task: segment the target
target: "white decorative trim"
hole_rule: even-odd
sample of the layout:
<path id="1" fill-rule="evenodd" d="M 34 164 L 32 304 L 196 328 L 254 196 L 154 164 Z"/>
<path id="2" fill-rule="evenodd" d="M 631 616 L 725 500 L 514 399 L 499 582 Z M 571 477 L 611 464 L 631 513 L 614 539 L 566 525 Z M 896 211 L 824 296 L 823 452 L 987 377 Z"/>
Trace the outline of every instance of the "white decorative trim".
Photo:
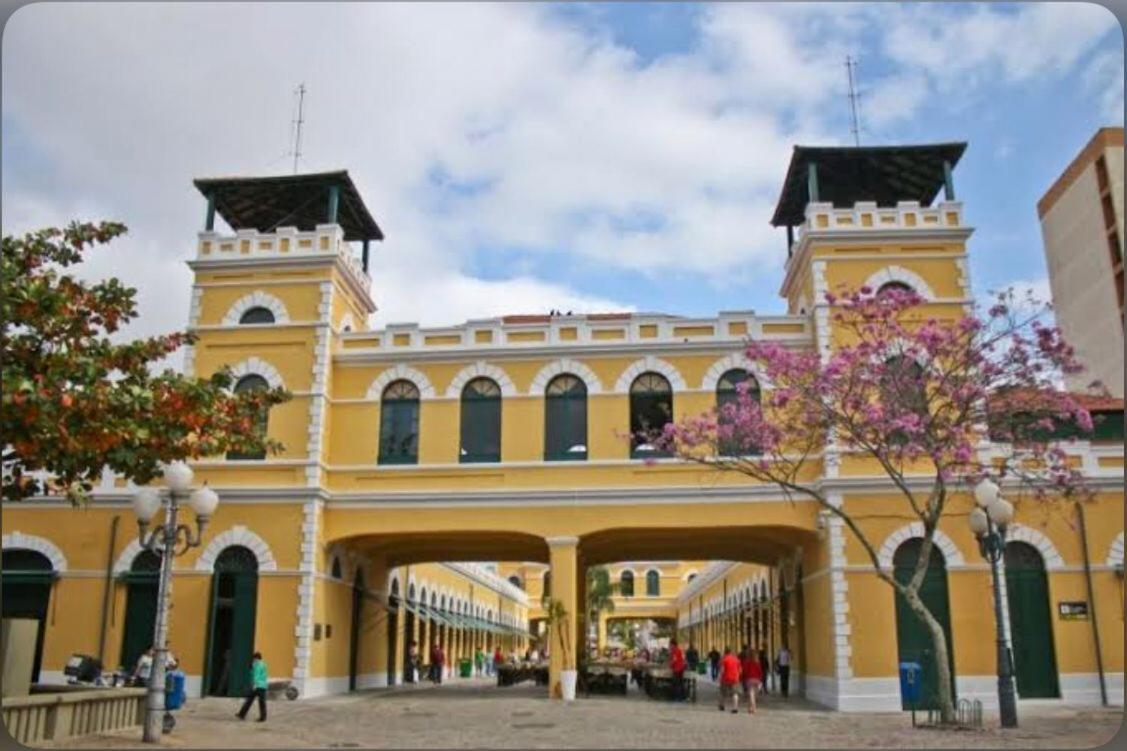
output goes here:
<path id="1" fill-rule="evenodd" d="M 720 378 L 727 372 L 734 369 L 743 369 L 755 378 L 761 390 L 769 388 L 769 382 L 754 366 L 743 352 L 730 354 L 717 360 L 708 370 L 702 379 L 701 390 L 707 392 L 715 392 Z"/>
<path id="2" fill-rule="evenodd" d="M 924 537 L 924 530 L 922 522 L 917 521 L 903 526 L 892 533 L 886 538 L 879 551 L 878 559 L 882 569 L 890 569 L 893 565 L 893 557 L 896 550 L 906 540 Z M 946 566 L 965 566 L 964 556 L 955 543 L 942 530 L 936 529 L 934 533 L 933 542 L 943 555 Z"/>
<path id="3" fill-rule="evenodd" d="M 617 380 L 615 386 L 615 393 L 627 394 L 633 381 L 640 375 L 650 371 L 660 373 L 669 381 L 673 391 L 683 391 L 687 389 L 686 382 L 680 373 L 674 366 L 662 359 L 652 356 L 647 356 L 635 361 L 626 368 Z"/>
<path id="4" fill-rule="evenodd" d="M 923 277 L 916 273 L 901 266 L 894 265 L 883 268 L 868 277 L 862 286 L 867 286 L 875 292 L 883 285 L 890 282 L 897 282 L 908 285 L 917 294 L 926 300 L 933 301 L 936 297 L 935 293 Z"/>
<path id="5" fill-rule="evenodd" d="M 1105 564 L 1112 567 L 1117 566 L 1123 566 L 1124 560 L 1124 533 L 1122 530 L 1114 540 L 1110 548 Z"/>
<path id="6" fill-rule="evenodd" d="M 235 302 L 229 309 L 222 322 L 226 325 L 238 325 L 242 316 L 247 310 L 257 307 L 265 308 L 271 311 L 276 323 L 289 323 L 289 316 L 284 303 L 278 298 L 264 291 L 258 290 L 244 296 Z"/>
<path id="7" fill-rule="evenodd" d="M 1018 523 L 1013 523 L 1007 528 L 1006 539 L 1007 543 L 1015 541 L 1028 543 L 1037 549 L 1042 556 L 1047 571 L 1059 570 L 1065 566 L 1063 558 L 1052 542 L 1045 534 L 1038 530 Z"/>
<path id="8" fill-rule="evenodd" d="M 421 399 L 431 399 L 435 397 L 435 390 L 429 379 L 424 373 L 404 364 L 398 364 L 382 371 L 372 382 L 367 390 L 365 398 L 371 400 L 379 400 L 382 396 L 383 390 L 391 383 L 398 380 L 407 380 L 414 384 L 419 391 Z"/>
<path id="9" fill-rule="evenodd" d="M 141 544 L 139 538 L 135 538 L 127 544 L 116 560 L 113 566 L 113 572 L 115 576 L 127 573 L 131 570 L 132 565 L 135 559 L 144 549 Z"/>
<path id="10" fill-rule="evenodd" d="M 274 571 L 278 568 L 269 545 L 259 536 L 242 525 L 235 525 L 214 537 L 197 559 L 195 569 L 199 571 L 214 571 L 215 562 L 220 553 L 226 548 L 232 546 L 242 546 L 251 550 L 256 557 L 260 571 Z"/>
<path id="11" fill-rule="evenodd" d="M 566 373 L 571 374 L 579 378 L 585 383 L 588 394 L 597 394 L 602 392 L 602 385 L 600 379 L 590 368 L 580 361 L 568 358 L 561 358 L 544 366 L 535 376 L 528 391 L 529 395 L 538 396 L 544 396 L 548 384 L 555 376 Z"/>
<path id="12" fill-rule="evenodd" d="M 308 501 L 303 507 L 302 533 L 300 546 L 301 558 L 299 566 L 303 576 L 298 587 L 298 602 L 296 614 L 297 624 L 295 630 L 296 641 L 294 649 L 295 660 L 293 671 L 293 681 L 302 696 L 307 695 L 313 626 L 313 608 L 316 567 L 315 553 L 320 506 L 319 501 Z"/>
<path id="13" fill-rule="evenodd" d="M 451 398 L 459 398 L 464 387 L 468 382 L 478 377 L 488 377 L 495 381 L 500 388 L 503 397 L 513 396 L 517 394 L 515 386 L 503 369 L 479 359 L 479 361 L 467 366 L 455 375 L 446 391 L 446 397 Z"/>
<path id="14" fill-rule="evenodd" d="M 14 549 L 21 549 L 32 550 L 42 554 L 50 560 L 53 570 L 60 573 L 67 571 L 67 560 L 61 549 L 51 541 L 46 538 L 35 535 L 25 534 L 18 531 L 12 531 L 11 533 L 5 534 L 0 539 L 0 546 L 3 550 Z"/>
<path id="15" fill-rule="evenodd" d="M 248 375 L 258 375 L 264 378 L 272 388 L 285 388 L 281 375 L 275 367 L 264 359 L 257 357 L 250 357 L 231 367 L 231 372 L 236 382 L 242 377 Z"/>

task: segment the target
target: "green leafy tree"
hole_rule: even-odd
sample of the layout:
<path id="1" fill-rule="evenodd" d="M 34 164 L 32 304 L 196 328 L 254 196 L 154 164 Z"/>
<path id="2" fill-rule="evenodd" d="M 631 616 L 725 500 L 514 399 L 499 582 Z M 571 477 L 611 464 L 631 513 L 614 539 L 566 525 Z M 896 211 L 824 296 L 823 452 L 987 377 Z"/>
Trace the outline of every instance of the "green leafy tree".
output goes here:
<path id="1" fill-rule="evenodd" d="M 232 394 L 232 376 L 226 369 L 207 378 L 188 377 L 168 369 L 154 374 L 155 365 L 182 346 L 194 343 L 192 334 L 181 332 L 130 341 L 117 341 L 113 335 L 136 316 L 135 290 L 112 278 L 94 283 L 83 282 L 65 271 L 80 263 L 90 247 L 106 244 L 127 231 L 123 223 L 72 223 L 65 228 L 47 228 L 18 237 L 3 236 L 0 276 L 0 348 L 3 353 L 0 422 L 3 435 L 3 499 L 17 500 L 40 494 L 65 494 L 73 503 L 84 501 L 105 466 L 140 485 L 154 479 L 164 462 L 218 455 L 228 452 L 278 452 L 282 445 L 265 437 L 259 429 L 270 407 L 290 398 L 282 389 Z"/>

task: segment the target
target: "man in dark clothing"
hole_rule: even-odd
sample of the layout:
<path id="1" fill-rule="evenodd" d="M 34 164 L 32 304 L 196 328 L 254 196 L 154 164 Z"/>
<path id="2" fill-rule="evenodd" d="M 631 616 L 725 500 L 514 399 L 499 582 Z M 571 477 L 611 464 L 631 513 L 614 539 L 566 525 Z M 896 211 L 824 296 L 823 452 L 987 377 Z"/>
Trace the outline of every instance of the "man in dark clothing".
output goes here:
<path id="1" fill-rule="evenodd" d="M 767 653 L 767 649 L 759 650 L 759 656 L 760 664 L 763 676 L 762 692 L 765 696 L 769 693 L 768 686 L 771 670 L 770 662 Z"/>
<path id="2" fill-rule="evenodd" d="M 721 657 L 719 652 L 714 645 L 708 654 L 710 669 L 710 676 L 714 682 L 718 679 Z"/>
<path id="3" fill-rule="evenodd" d="M 685 653 L 686 661 L 690 672 L 696 673 L 700 660 L 699 654 L 694 644 L 690 643 Z"/>

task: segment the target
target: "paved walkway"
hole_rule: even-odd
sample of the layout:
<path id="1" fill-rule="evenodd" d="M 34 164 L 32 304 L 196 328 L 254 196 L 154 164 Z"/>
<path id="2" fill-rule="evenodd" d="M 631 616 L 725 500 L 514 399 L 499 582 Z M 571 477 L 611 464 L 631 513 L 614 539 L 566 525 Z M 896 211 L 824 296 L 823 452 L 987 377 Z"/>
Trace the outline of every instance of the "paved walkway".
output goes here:
<path id="1" fill-rule="evenodd" d="M 765 698 L 757 715 L 719 713 L 716 708 L 716 687 L 703 680 L 697 705 L 651 701 L 631 687 L 630 695 L 583 698 L 568 704 L 546 700 L 546 689 L 524 684 L 503 689 L 482 678 L 435 686 L 428 685 L 293 702 L 272 701 L 267 723 L 236 720 L 237 699 L 192 700 L 178 715 L 177 729 L 164 739 L 167 746 L 221 748 L 719 748 L 939 748 L 1093 748 L 1106 743 L 1120 728 L 1122 709 L 1022 707 L 1021 728 L 1003 732 L 997 728 L 997 718 L 987 715 L 984 730 L 943 731 L 912 728 L 908 713 L 842 714 L 823 709 L 799 699 Z M 64 748 L 141 748 L 138 730 L 71 740 L 57 745 Z"/>

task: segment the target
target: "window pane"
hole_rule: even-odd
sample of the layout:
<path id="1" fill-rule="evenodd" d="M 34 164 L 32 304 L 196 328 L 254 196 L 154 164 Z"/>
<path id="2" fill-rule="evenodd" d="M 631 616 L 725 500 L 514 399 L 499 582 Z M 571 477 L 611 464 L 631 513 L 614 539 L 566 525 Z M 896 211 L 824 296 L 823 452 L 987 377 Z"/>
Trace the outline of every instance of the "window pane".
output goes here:
<path id="1" fill-rule="evenodd" d="M 256 374 L 248 374 L 238 380 L 233 390 L 235 394 L 269 390 L 269 385 L 265 378 Z M 266 451 L 254 452 L 237 452 L 233 451 L 227 453 L 226 458 L 230 460 L 264 460 Z M 264 413 L 255 427 L 256 434 L 263 437 L 267 435 L 268 423 L 268 413 Z"/>
<path id="2" fill-rule="evenodd" d="M 469 382 L 463 391 L 462 398 L 460 461 L 464 463 L 487 462 L 500 462 L 501 399 L 499 387 L 491 379 L 481 378 Z"/>
<path id="3" fill-rule="evenodd" d="M 417 462 L 419 403 L 416 399 L 385 400 L 381 406 L 380 445 L 378 460 L 380 464 L 413 464 Z"/>
<path id="4" fill-rule="evenodd" d="M 263 307 L 252 307 L 244 312 L 240 318 L 239 324 L 266 324 L 275 322 L 275 318 L 272 311 Z"/>
<path id="5" fill-rule="evenodd" d="M 745 370 L 741 369 L 732 369 L 723 374 L 718 382 L 717 389 L 717 402 L 718 420 L 721 425 L 728 424 L 729 419 L 726 415 L 726 405 L 738 405 L 740 401 L 738 389 L 740 384 L 747 383 L 747 389 L 749 398 L 756 402 L 760 402 L 760 393 L 758 381 Z M 758 447 L 751 445 L 743 445 L 742 441 L 736 438 L 720 439 L 718 448 L 720 456 L 730 456 L 751 455 L 759 453 Z"/>
<path id="6" fill-rule="evenodd" d="M 582 381 L 572 375 L 563 375 L 556 378 L 549 384 L 545 399 L 545 458 L 549 460 L 585 460 L 587 456 L 587 409 L 586 388 Z"/>
<path id="7" fill-rule="evenodd" d="M 658 431 L 673 418 L 671 389 L 667 380 L 658 373 L 645 373 L 638 377 L 631 386 L 630 405 L 630 419 L 632 458 L 638 458 L 668 456 L 668 452 L 659 451 L 638 433 Z"/>

